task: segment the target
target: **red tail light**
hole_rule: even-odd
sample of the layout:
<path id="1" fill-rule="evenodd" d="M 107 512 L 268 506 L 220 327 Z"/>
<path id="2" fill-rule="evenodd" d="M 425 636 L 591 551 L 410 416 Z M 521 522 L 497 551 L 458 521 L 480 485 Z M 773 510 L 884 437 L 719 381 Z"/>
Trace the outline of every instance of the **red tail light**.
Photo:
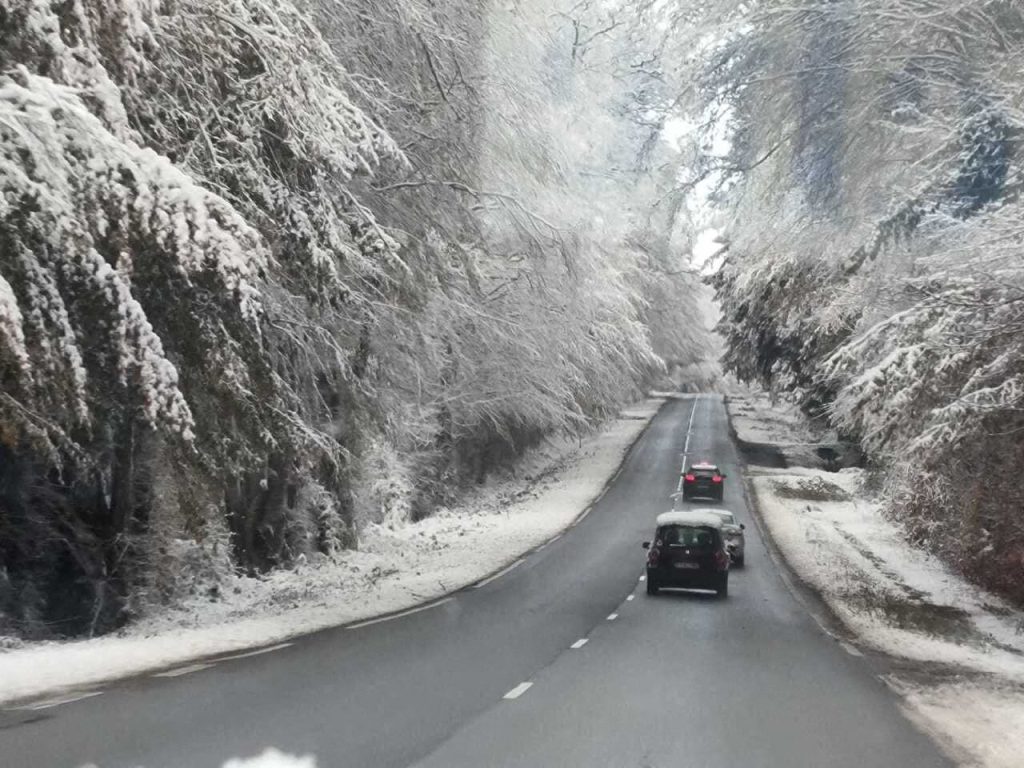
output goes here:
<path id="1" fill-rule="evenodd" d="M 723 550 L 717 550 L 714 555 L 716 567 L 721 571 L 727 570 L 729 565 L 729 555 Z"/>
<path id="2" fill-rule="evenodd" d="M 652 547 L 648 552 L 647 563 L 648 567 L 657 567 L 660 555 L 660 552 L 657 547 Z"/>
<path id="3" fill-rule="evenodd" d="M 712 478 L 712 482 L 715 483 L 721 483 L 723 479 L 722 477 L 718 475 L 714 475 Z"/>
<path id="4" fill-rule="evenodd" d="M 695 479 L 695 475 L 691 474 L 686 474 L 683 479 L 687 482 L 694 482 L 696 478 Z"/>

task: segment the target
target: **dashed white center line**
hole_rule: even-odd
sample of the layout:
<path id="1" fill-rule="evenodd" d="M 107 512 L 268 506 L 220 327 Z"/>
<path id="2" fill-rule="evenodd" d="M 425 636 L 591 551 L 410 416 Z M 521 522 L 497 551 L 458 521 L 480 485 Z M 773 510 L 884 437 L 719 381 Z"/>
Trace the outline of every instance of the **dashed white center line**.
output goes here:
<path id="1" fill-rule="evenodd" d="M 631 594 L 629 595 L 628 595 L 626 599 L 627 601 L 631 601 L 634 600 L 635 596 L 636 595 Z"/>
<path id="2" fill-rule="evenodd" d="M 641 575 L 639 578 L 639 582 L 643 582 L 646 580 L 646 576 L 645 575 Z"/>
<path id="3" fill-rule="evenodd" d="M 518 698 L 524 694 L 533 684 L 532 682 L 523 682 L 518 685 L 505 694 L 503 698 L 507 700 L 513 700 Z"/>
<path id="4" fill-rule="evenodd" d="M 608 621 L 613 621 L 617 619 L 619 614 L 615 613 L 611 613 L 607 618 Z"/>
<path id="5" fill-rule="evenodd" d="M 213 664 L 198 663 L 154 674 L 152 677 L 157 678 L 171 678 L 185 675 L 211 668 Z"/>
<path id="6" fill-rule="evenodd" d="M 682 466 L 676 490 L 677 494 L 682 491 L 683 475 L 686 465 L 686 459 L 689 453 L 689 448 L 692 432 L 694 417 L 701 399 L 698 395 L 694 400 L 691 410 L 691 415 L 689 419 L 682 457 L 683 459 Z"/>
<path id="7" fill-rule="evenodd" d="M 575 642 L 569 647 L 572 649 L 579 649 L 588 643 L 588 638 L 581 638 Z"/>
<path id="8" fill-rule="evenodd" d="M 691 415 L 688 424 L 686 438 L 684 445 L 684 453 L 683 451 L 684 459 L 689 453 L 689 447 L 692 436 L 692 432 L 694 419 L 700 400 L 699 395 L 694 401 L 691 411 Z"/>

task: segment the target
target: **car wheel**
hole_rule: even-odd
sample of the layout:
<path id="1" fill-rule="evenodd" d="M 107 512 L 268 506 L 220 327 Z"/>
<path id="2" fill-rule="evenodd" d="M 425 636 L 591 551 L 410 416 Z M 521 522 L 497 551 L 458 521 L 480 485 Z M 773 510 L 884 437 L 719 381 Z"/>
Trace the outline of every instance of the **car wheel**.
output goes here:
<path id="1" fill-rule="evenodd" d="M 728 596 L 728 578 L 723 579 L 720 585 L 716 591 L 718 598 L 723 599 Z"/>
<path id="2" fill-rule="evenodd" d="M 659 593 L 659 588 L 657 584 L 653 583 L 649 576 L 646 585 L 646 591 L 647 595 L 652 596 L 657 596 Z"/>
<path id="3" fill-rule="evenodd" d="M 741 568 L 745 567 L 745 555 L 741 555 L 735 559 L 734 563 L 737 567 Z"/>

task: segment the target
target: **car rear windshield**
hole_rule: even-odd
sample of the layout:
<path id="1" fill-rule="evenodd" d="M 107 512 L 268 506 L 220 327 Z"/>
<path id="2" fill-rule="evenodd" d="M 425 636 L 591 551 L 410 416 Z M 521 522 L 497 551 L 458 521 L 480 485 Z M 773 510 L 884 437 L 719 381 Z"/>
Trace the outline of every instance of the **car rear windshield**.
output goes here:
<path id="1" fill-rule="evenodd" d="M 657 538 L 666 546 L 682 546 L 694 548 L 714 548 L 717 533 L 713 527 L 678 525 L 670 525 L 660 528 Z"/>
<path id="2" fill-rule="evenodd" d="M 691 472 L 697 476 L 704 477 L 710 477 L 720 474 L 716 468 L 691 468 Z"/>

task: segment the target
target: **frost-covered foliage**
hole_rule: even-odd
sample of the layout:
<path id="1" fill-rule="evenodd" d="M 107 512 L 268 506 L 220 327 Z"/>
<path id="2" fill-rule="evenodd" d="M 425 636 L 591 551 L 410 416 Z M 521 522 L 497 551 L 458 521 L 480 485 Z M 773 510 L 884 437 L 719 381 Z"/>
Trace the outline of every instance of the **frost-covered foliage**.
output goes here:
<path id="1" fill-rule="evenodd" d="M 729 214 L 729 255 L 717 279 L 729 349 L 726 363 L 741 376 L 790 393 L 862 445 L 878 466 L 888 471 L 891 508 L 913 524 L 912 529 L 968 572 L 1023 599 L 1019 575 L 1024 560 L 1019 443 L 1024 365 L 1021 343 L 1024 213 L 1020 198 L 1022 168 L 1017 147 L 1024 121 L 1019 62 L 1024 50 L 1024 10 L 1018 2 L 921 0 L 804 1 L 793 4 L 722 4 L 727 16 L 712 48 L 711 66 L 702 67 L 703 96 L 692 109 L 726 102 L 730 107 L 732 148 L 718 163 L 732 185 L 720 198 Z"/>
<path id="2" fill-rule="evenodd" d="M 5 155 L 0 170 L 3 193 L 0 215 L 8 225 L 3 232 L 5 345 L 13 366 L 4 372 L 5 388 L 2 412 L 5 422 L 22 424 L 26 435 L 38 436 L 59 464 L 58 445 L 71 441 L 66 432 L 102 427 L 104 406 L 135 408 L 144 424 L 178 434 L 186 443 L 193 439 L 194 418 L 179 386 L 178 373 L 137 294 L 174 286 L 178 302 L 188 302 L 198 283 L 207 282 L 229 298 L 227 311 L 258 338 L 261 301 L 255 282 L 267 258 L 257 233 L 221 199 L 203 189 L 163 157 L 114 138 L 68 88 L 23 72 L 0 83 L 0 135 Z M 93 381 L 87 360 L 101 362 L 105 377 Z"/>
<path id="3" fill-rule="evenodd" d="M 187 592 L 211 591 L 227 567 L 256 573 L 354 546 L 361 522 L 420 518 L 549 434 L 588 430 L 670 365 L 698 366 L 709 351 L 696 299 L 700 283 L 682 268 L 679 195 L 671 186 L 677 156 L 660 137 L 670 100 L 660 74 L 642 64 L 661 43 L 636 26 L 631 4 L 404 0 L 91 0 L 62 4 L 33 0 L 0 0 L 0 537 L 0 633 L 98 633 Z"/>

